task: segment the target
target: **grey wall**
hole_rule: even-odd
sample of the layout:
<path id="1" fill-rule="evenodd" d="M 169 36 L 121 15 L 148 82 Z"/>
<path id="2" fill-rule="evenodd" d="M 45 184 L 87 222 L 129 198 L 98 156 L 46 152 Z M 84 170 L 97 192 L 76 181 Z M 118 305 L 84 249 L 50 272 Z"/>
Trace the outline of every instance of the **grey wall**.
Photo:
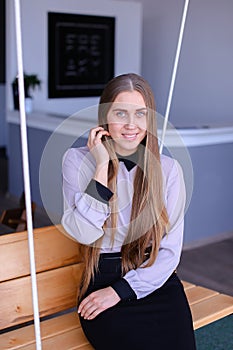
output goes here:
<path id="1" fill-rule="evenodd" d="M 176 126 L 203 125 L 233 123 L 232 105 L 233 87 L 233 0 L 192 0 L 189 4 L 189 8 L 178 70 L 170 116 L 171 122 Z M 178 36 L 183 8 L 185 0 L 141 0 L 143 7 L 143 39 L 142 62 L 142 73 L 152 85 L 156 98 L 158 111 L 164 115 L 166 105 Z"/>
<path id="2" fill-rule="evenodd" d="M 6 67 L 5 46 L 5 0 L 1 0 L 0 3 L 0 147 L 6 146 L 6 127 L 5 108 L 5 71 Z"/>
<path id="3" fill-rule="evenodd" d="M 185 243 L 199 240 L 224 233 L 232 232 L 233 226 L 233 217 L 232 213 L 233 205 L 233 188 L 232 184 L 233 176 L 233 163 L 232 159 L 233 153 L 233 143 L 223 144 L 195 147 L 190 147 L 189 150 L 192 162 L 194 175 L 194 183 L 193 192 L 190 204 L 185 217 Z"/>
<path id="4" fill-rule="evenodd" d="M 6 41 L 5 36 L 6 31 L 5 14 L 5 0 L 1 0 L 0 3 L 0 83 L 5 83 L 5 65 L 6 61 L 5 54 L 5 45 Z"/>
<path id="5" fill-rule="evenodd" d="M 0 84 L 0 147 L 2 147 L 6 146 L 7 142 L 7 129 L 6 116 L 5 118 L 6 113 L 5 96 L 6 89 L 4 84 Z"/>
<path id="6" fill-rule="evenodd" d="M 63 135 L 55 132 L 51 138 L 52 132 L 29 127 L 27 132 L 28 136 L 29 160 L 31 191 L 32 200 L 38 205 L 45 208 L 50 216 L 51 220 L 56 223 L 60 222 L 61 216 L 63 209 L 62 186 L 62 158 L 66 150 L 71 146 L 76 147 L 86 144 L 86 140 L 81 137 L 77 139 L 73 136 Z M 9 123 L 9 192 L 20 198 L 24 188 L 23 183 L 22 156 L 21 152 L 20 133 L 19 125 Z"/>

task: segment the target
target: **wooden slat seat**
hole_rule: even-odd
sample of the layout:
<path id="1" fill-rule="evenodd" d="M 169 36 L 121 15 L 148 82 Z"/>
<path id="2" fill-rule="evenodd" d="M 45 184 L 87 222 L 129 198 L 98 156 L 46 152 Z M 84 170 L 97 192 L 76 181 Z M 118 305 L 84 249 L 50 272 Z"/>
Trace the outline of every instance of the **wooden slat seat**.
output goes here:
<path id="1" fill-rule="evenodd" d="M 218 320 L 233 313 L 233 297 L 227 295 L 221 294 L 216 295 L 208 298 L 204 300 L 198 301 L 191 306 L 191 310 L 193 318 L 194 329 L 197 329 L 210 323 Z"/>
<path id="2" fill-rule="evenodd" d="M 80 281 L 83 265 L 79 250 L 79 244 L 64 235 L 60 226 L 51 226 L 34 230 L 34 238 L 37 278 L 39 309 L 42 319 L 40 324 L 43 350 L 57 349 L 64 350 L 72 349 L 88 350 L 92 349 L 81 328 L 76 310 L 77 290 Z M 1 301 L 0 324 L 0 341 L 1 349 L 12 349 L 35 350 L 34 324 L 25 325 L 25 321 L 33 323 L 33 314 L 27 232 L 21 232 L 0 236 L 0 295 Z M 233 312 L 233 297 L 183 281 L 184 288 L 191 308 L 195 329 L 228 315 Z"/>
<path id="3" fill-rule="evenodd" d="M 54 349 L 58 350 L 73 349 L 81 349 L 79 350 L 93 349 L 87 340 L 82 330 L 80 325 L 78 316 L 76 312 L 72 312 L 64 315 L 58 316 L 54 318 L 41 322 L 41 334 L 42 340 L 43 350 L 49 350 Z M 10 335 L 7 333 L 1 335 L 0 338 L 1 349 L 24 350 L 35 350 L 35 345 L 34 326 L 30 325 L 10 332 Z"/>
<path id="4" fill-rule="evenodd" d="M 223 317 L 230 315 L 233 311 L 233 296 L 225 295 L 213 290 L 182 281 L 188 299 L 192 314 L 194 326 L 194 329 L 197 329 L 201 327 L 217 320 Z"/>

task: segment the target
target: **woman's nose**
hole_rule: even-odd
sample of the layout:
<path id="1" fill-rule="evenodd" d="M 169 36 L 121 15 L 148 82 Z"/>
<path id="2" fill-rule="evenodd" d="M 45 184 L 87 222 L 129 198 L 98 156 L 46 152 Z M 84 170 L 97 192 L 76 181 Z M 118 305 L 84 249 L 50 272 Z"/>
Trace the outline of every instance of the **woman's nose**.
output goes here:
<path id="1" fill-rule="evenodd" d="M 129 128 L 133 128 L 132 129 L 136 127 L 135 118 L 134 114 L 132 113 L 133 114 L 129 114 L 127 120 L 126 125 L 125 123 L 125 127 Z"/>

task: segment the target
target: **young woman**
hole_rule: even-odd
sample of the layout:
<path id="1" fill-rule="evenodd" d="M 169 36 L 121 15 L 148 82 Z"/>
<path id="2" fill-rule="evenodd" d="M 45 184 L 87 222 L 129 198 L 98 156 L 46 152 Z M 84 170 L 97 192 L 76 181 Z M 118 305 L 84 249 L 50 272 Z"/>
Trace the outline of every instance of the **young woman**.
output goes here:
<path id="1" fill-rule="evenodd" d="M 81 243 L 85 266 L 78 304 L 78 311 L 83 329 L 88 339 L 96 350 L 172 350 L 195 350 L 195 343 L 190 310 L 182 285 L 175 271 L 179 262 L 182 246 L 184 209 L 185 203 L 185 188 L 181 168 L 177 162 L 169 157 L 159 154 L 156 125 L 155 101 L 150 86 L 143 78 L 135 74 L 125 74 L 112 79 L 106 86 L 101 97 L 99 107 L 99 125 L 90 131 L 86 147 L 69 149 L 64 156 L 63 167 L 64 212 L 62 220 L 63 226 L 68 234 Z"/>

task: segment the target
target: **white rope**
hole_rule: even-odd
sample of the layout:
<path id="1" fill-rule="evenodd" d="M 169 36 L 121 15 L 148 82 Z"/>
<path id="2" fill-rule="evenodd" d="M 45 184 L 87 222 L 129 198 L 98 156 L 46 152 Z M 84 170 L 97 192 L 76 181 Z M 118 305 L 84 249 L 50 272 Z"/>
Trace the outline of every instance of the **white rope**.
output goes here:
<path id="1" fill-rule="evenodd" d="M 185 0 L 185 4 L 184 5 L 182 19 L 180 29 L 179 37 L 177 46 L 175 59 L 173 69 L 169 92 L 166 109 L 161 139 L 160 148 L 160 154 L 162 154 L 167 126 L 170 110 L 173 94 L 174 87 L 177 71 L 178 64 L 179 60 L 184 31 L 187 14 L 189 4 L 189 0 Z"/>
<path id="2" fill-rule="evenodd" d="M 40 322 L 39 315 L 38 301 L 37 288 L 36 273 L 34 252 L 33 229 L 32 217 L 31 200 L 30 184 L 29 167 L 28 155 L 27 132 L 26 122 L 25 107 L 25 100 L 24 81 L 23 68 L 22 47 L 22 43 L 20 13 L 20 0 L 15 0 L 15 13 L 16 35 L 17 54 L 18 74 L 19 91 L 20 113 L 21 144 L 22 150 L 23 169 L 24 183 L 25 192 L 26 212 L 27 223 L 28 239 L 29 248 L 30 264 L 32 287 L 33 308 L 34 312 L 34 322 L 36 341 L 36 349 L 41 350 Z"/>

